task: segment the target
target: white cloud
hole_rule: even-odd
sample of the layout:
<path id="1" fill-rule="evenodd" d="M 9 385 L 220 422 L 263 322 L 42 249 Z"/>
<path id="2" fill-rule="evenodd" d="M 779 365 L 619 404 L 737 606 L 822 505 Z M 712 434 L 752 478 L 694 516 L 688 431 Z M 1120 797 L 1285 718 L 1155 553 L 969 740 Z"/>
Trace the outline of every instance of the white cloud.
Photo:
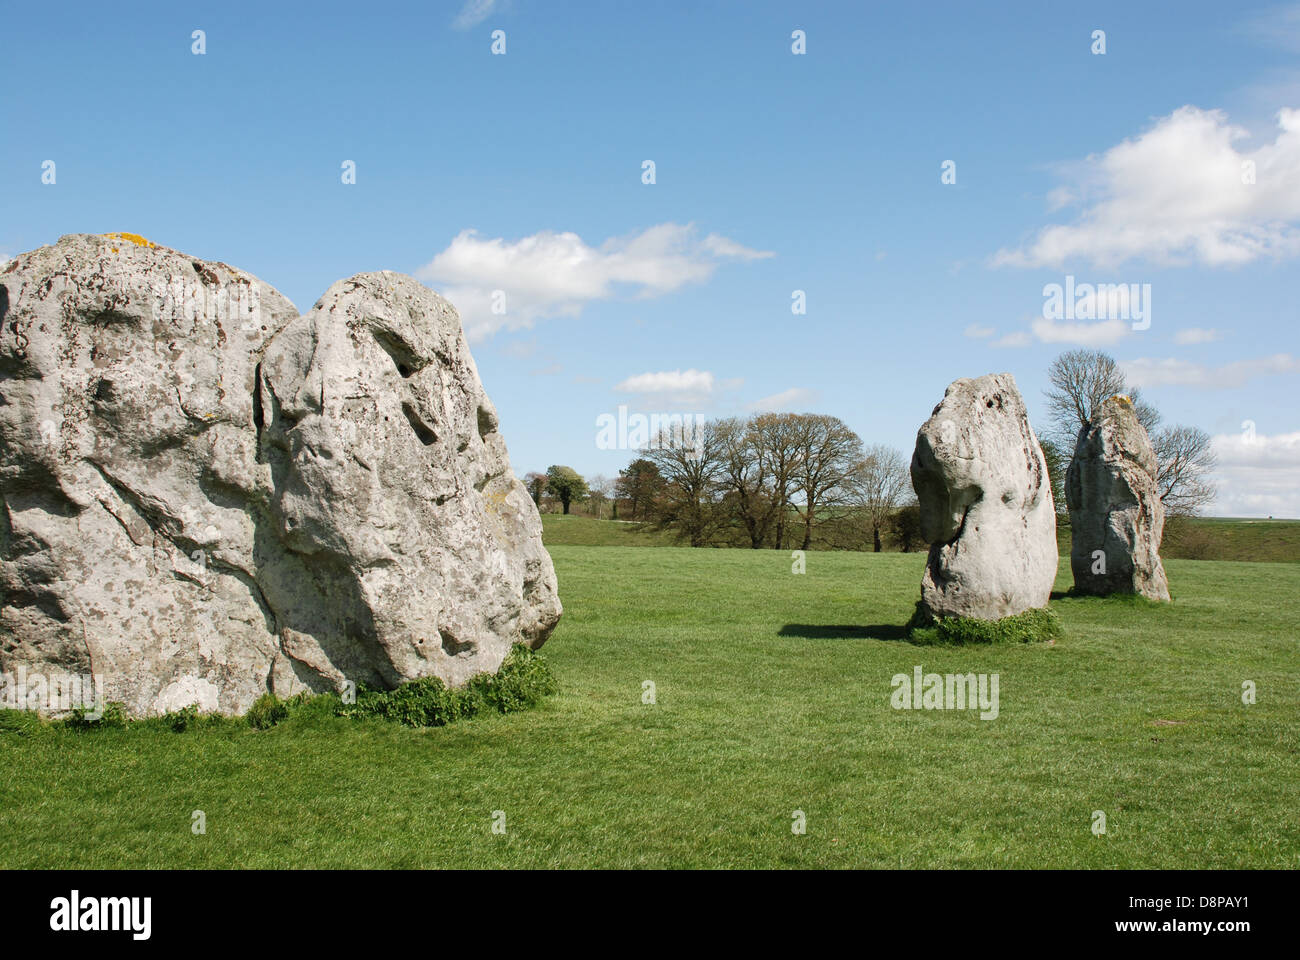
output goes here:
<path id="1" fill-rule="evenodd" d="M 1240 434 L 1224 434 L 1213 436 L 1213 447 L 1218 460 L 1215 478 L 1219 488 L 1215 509 L 1219 515 L 1300 518 L 1300 432 L 1270 436 L 1259 434 L 1252 437 L 1244 432 Z"/>
<path id="2" fill-rule="evenodd" d="M 703 245 L 707 251 L 717 257 L 724 259 L 737 259 L 745 261 L 770 258 L 774 256 L 774 252 L 754 250 L 744 246 L 718 234 L 709 234 L 705 239 Z"/>
<path id="3" fill-rule="evenodd" d="M 1031 343 L 1031 336 L 1025 331 L 1017 331 L 1003 336 L 993 342 L 992 346 L 999 347 L 1008 347 L 1015 348 L 1027 346 Z"/>
<path id="4" fill-rule="evenodd" d="M 615 385 L 614 390 L 621 393 L 637 395 L 641 400 L 643 406 L 656 404 L 667 407 L 702 406 L 711 404 L 722 391 L 737 388 L 742 380 L 720 380 L 711 372 L 692 368 L 687 370 L 648 372 L 630 377 Z"/>
<path id="5" fill-rule="evenodd" d="M 463 231 L 416 276 L 436 287 L 458 308 L 470 340 L 480 339 L 502 328 L 515 329 L 531 327 L 538 318 L 579 315 L 586 303 L 626 294 L 642 298 L 657 297 L 709 279 L 722 262 L 747 261 L 774 256 L 769 252 L 753 250 L 713 233 L 701 240 L 692 224 L 663 223 L 629 236 L 610 238 L 598 247 L 589 246 L 576 233 L 544 231 L 512 242 L 501 238 L 481 239 L 474 230 Z"/>
<path id="6" fill-rule="evenodd" d="M 1213 367 L 1175 358 L 1154 359 L 1144 358 L 1120 364 L 1136 387 L 1187 386 L 1205 389 L 1225 389 L 1239 387 L 1249 381 L 1264 376 L 1300 373 L 1300 362 L 1289 354 L 1282 353 Z"/>
<path id="7" fill-rule="evenodd" d="M 1128 335 L 1131 330 L 1132 322 L 1127 320 L 1112 319 L 1098 322 L 1057 321 L 1039 317 L 1032 322 L 1031 329 L 1040 342 L 1052 344 L 1065 343 L 1093 347 L 1111 345 Z"/>
<path id="8" fill-rule="evenodd" d="M 1187 328 L 1177 332 L 1175 336 L 1175 342 L 1181 345 L 1191 345 L 1207 343 L 1221 339 L 1221 335 L 1218 330 L 1211 328 Z"/>
<path id="9" fill-rule="evenodd" d="M 996 332 L 994 327 L 987 326 L 983 326 L 976 324 L 970 324 L 965 328 L 964 335 L 969 338 L 982 339 L 990 337 Z"/>
<path id="10" fill-rule="evenodd" d="M 479 24 L 492 14 L 497 5 L 497 0 L 467 0 L 452 24 L 455 29 L 464 30 L 471 28 Z"/>
<path id="11" fill-rule="evenodd" d="M 1077 259 L 1110 265 L 1138 257 L 1164 263 L 1196 262 L 1212 266 L 1243 264 L 1261 257 L 1282 258 L 1300 253 L 1300 109 L 1281 109 L 1277 115 L 1279 131 L 1274 142 L 1241 151 L 1235 145 L 1249 136 L 1246 130 L 1229 124 L 1225 113 L 1187 105 L 1158 120 L 1149 130 L 1084 161 L 1078 184 L 1051 192 L 1050 203 L 1057 206 L 1075 200 L 1085 205 L 1075 223 L 1047 226 L 1021 248 L 1000 250 L 993 258 L 994 265 L 1031 266 L 1058 265 Z M 1246 162 L 1253 163 L 1255 183 L 1243 183 Z"/>
<path id="12" fill-rule="evenodd" d="M 748 405 L 749 410 L 755 412 L 774 412 L 791 411 L 797 408 L 808 408 L 817 401 L 819 394 L 813 390 L 795 387 L 763 398 Z"/>

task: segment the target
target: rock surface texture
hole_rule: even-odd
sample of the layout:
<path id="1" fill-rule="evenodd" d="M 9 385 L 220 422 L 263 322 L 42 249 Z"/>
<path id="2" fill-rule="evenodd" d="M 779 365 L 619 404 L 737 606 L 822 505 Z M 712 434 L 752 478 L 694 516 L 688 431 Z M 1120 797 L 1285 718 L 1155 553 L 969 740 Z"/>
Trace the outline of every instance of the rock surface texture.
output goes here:
<path id="1" fill-rule="evenodd" d="M 344 689 L 348 681 L 382 687 L 433 674 L 452 684 L 498 668 L 514 641 L 540 647 L 561 616 L 555 578 L 535 505 L 512 473 L 494 409 L 484 392 L 453 306 L 409 277 L 387 272 L 362 274 L 335 284 L 305 316 L 265 282 L 224 264 L 199 260 L 130 235 L 72 236 L 9 261 L 0 274 L 0 669 L 102 676 L 107 697 L 142 715 L 196 704 L 203 710 L 243 712 L 259 694 Z"/>
<path id="2" fill-rule="evenodd" d="M 1158 553 L 1163 531 L 1165 516 L 1157 485 L 1157 460 L 1148 436 L 1127 396 L 1114 396 L 1104 402 L 1090 424 L 1081 430 L 1066 478 L 1066 496 L 1072 531 L 1071 563 L 1076 592 L 1093 595 L 1128 593 L 1163 601 L 1170 599 L 1166 575 Z"/>
<path id="3" fill-rule="evenodd" d="M 1006 373 L 953 381 L 933 414 L 919 430 L 911 466 L 912 481 L 919 500 L 922 536 L 931 544 L 922 586 L 922 614 L 932 617 L 963 617 L 994 620 L 1047 606 L 1058 563 L 1054 507 L 1046 464 L 1013 377 Z"/>

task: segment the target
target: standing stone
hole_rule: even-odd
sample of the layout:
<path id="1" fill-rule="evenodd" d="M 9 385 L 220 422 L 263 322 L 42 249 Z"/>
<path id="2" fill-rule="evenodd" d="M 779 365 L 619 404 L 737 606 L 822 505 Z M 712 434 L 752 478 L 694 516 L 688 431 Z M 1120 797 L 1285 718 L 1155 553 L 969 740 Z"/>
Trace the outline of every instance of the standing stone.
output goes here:
<path id="1" fill-rule="evenodd" d="M 1025 404 L 1010 373 L 954 380 L 929 420 L 920 428 L 911 465 L 912 482 L 919 500 L 922 535 L 931 545 L 922 585 L 921 615 L 932 618 L 961 617 L 994 620 L 1047 606 L 1058 563 L 1054 507 L 1046 463 L 1028 420 Z"/>
<path id="2" fill-rule="evenodd" d="M 243 712 L 260 693 L 342 690 L 349 681 L 382 688 L 431 674 L 453 684 L 498 668 L 514 642 L 540 647 L 562 611 L 536 507 L 512 472 L 495 410 L 484 392 L 453 306 L 408 276 L 368 273 L 335 284 L 306 316 L 266 283 L 224 264 L 203 261 L 122 233 L 103 237 L 76 235 L 13 259 L 0 274 L 0 672 L 92 673 L 104 680 L 106 697 L 141 715 L 196 704 L 204 710 Z"/>
<path id="3" fill-rule="evenodd" d="M 1071 564 L 1076 592 L 1089 595 L 1136 594 L 1155 600 L 1168 601 L 1170 597 L 1166 576 L 1158 552 L 1162 537 L 1165 515 L 1156 480 L 1158 465 L 1147 431 L 1141 424 L 1128 397 L 1117 395 L 1103 402 L 1090 424 L 1081 429 L 1066 477 L 1066 496 L 1072 532 Z"/>

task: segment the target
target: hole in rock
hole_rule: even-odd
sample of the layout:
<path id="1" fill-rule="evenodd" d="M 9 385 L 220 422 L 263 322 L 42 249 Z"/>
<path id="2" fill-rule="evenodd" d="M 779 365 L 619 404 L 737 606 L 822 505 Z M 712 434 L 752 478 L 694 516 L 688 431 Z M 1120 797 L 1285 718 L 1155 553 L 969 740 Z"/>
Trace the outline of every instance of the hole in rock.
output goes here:
<path id="1" fill-rule="evenodd" d="M 410 403 L 403 402 L 402 410 L 417 436 L 424 445 L 431 445 L 437 441 L 437 437 L 434 431 L 422 421 Z"/>
<path id="2" fill-rule="evenodd" d="M 475 644 L 471 641 L 461 642 L 452 634 L 448 632 L 440 630 L 441 644 L 443 651 L 450 656 L 455 656 L 465 652 L 473 652 L 475 648 Z"/>

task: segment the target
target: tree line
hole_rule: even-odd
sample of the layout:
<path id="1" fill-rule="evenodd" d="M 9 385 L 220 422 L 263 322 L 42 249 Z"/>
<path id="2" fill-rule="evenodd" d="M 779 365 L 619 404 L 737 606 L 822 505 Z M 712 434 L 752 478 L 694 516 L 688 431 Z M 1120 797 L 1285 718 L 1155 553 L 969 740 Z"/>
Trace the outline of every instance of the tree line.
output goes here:
<path id="1" fill-rule="evenodd" d="M 894 519 L 911 494 L 908 465 L 900 451 L 882 444 L 868 446 L 839 418 L 824 414 L 764 413 L 752 416 L 725 418 L 699 423 L 687 435 L 662 433 L 610 482 L 601 476 L 587 482 L 569 467 L 559 466 L 524 477 L 530 493 L 541 506 L 545 495 L 559 502 L 566 514 L 574 501 L 588 501 L 596 514 L 608 503 L 612 518 L 641 522 L 672 531 L 691 546 L 745 546 L 755 549 L 811 549 L 821 547 L 882 550 L 887 539 L 906 550 L 919 547 L 919 523 Z"/>
<path id="2" fill-rule="evenodd" d="M 559 465 L 525 475 L 524 484 L 540 509 L 555 504 L 567 515 L 575 503 L 595 517 L 638 522 L 670 531 L 690 546 L 743 546 L 755 549 L 920 549 L 919 509 L 910 484 L 909 462 L 899 450 L 883 444 L 868 445 L 839 418 L 825 414 L 763 413 L 701 422 L 687 432 L 661 433 L 613 479 L 598 475 L 586 479 L 571 467 Z M 1157 485 L 1170 516 L 1191 515 L 1213 500 L 1216 491 L 1208 476 L 1216 464 L 1207 433 L 1181 424 L 1161 428 L 1161 415 L 1127 380 L 1115 359 L 1099 351 L 1075 350 L 1058 356 L 1049 369 L 1046 396 L 1050 424 L 1040 437 L 1058 513 L 1065 519 L 1064 477 L 1079 434 L 1105 399 L 1116 394 L 1128 394 L 1150 436 L 1159 466 Z"/>

